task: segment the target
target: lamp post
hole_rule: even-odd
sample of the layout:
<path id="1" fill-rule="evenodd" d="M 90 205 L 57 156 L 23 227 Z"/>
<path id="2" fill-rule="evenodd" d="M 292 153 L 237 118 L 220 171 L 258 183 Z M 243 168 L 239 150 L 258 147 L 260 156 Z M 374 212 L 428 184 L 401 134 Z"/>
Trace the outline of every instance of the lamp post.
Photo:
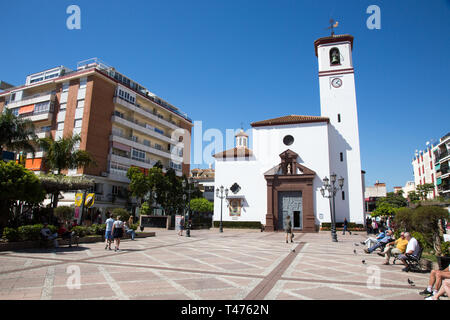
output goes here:
<path id="1" fill-rule="evenodd" d="M 219 229 L 222 234 L 223 231 L 222 218 L 223 200 L 225 198 L 228 196 L 228 188 L 225 189 L 225 196 L 224 193 L 224 188 L 222 185 L 219 190 L 219 188 L 216 189 L 216 197 L 220 198 L 221 200 L 221 209 L 220 222 Z"/>
<path id="2" fill-rule="evenodd" d="M 186 231 L 186 236 L 190 238 L 191 218 L 190 201 L 191 195 L 195 190 L 196 187 L 197 189 L 198 182 L 191 178 L 188 178 L 188 183 L 186 183 L 186 180 L 183 180 L 182 183 L 183 189 L 186 189 L 186 186 L 188 186 L 188 189 L 184 191 L 188 193 L 188 223 Z M 194 189 L 191 189 L 192 184 L 194 185 Z M 185 199 L 185 197 L 182 198 Z"/>
<path id="3" fill-rule="evenodd" d="M 337 185 L 335 187 L 336 181 L 336 174 L 334 173 L 330 175 L 330 180 L 326 176 L 323 180 L 323 185 L 320 190 L 321 193 L 324 198 L 328 198 L 330 202 L 331 212 L 331 233 L 333 242 L 338 242 L 337 237 L 336 231 L 335 210 L 335 196 L 338 189 Z M 337 179 L 339 188 L 341 191 L 343 188 L 344 182 L 344 178 L 342 177 Z M 332 199 L 332 208 L 331 205 L 331 197 Z"/>

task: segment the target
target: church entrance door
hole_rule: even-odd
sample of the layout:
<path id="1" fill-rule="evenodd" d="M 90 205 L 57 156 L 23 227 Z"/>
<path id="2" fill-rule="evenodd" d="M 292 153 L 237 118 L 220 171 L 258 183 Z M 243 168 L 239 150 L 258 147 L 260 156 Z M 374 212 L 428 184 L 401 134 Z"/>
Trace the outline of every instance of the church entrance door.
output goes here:
<path id="1" fill-rule="evenodd" d="M 286 217 L 289 215 L 291 218 L 293 229 L 300 230 L 302 229 L 302 191 L 285 191 L 281 192 L 278 192 L 278 202 L 279 206 L 278 211 L 278 221 L 277 230 L 286 230 Z"/>

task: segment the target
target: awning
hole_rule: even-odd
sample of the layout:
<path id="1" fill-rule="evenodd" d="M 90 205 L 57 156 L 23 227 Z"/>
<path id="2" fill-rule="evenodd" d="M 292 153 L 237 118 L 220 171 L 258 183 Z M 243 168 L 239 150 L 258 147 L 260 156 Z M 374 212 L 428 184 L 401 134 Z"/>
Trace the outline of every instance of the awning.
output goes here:
<path id="1" fill-rule="evenodd" d="M 34 111 L 34 106 L 36 105 L 32 104 L 34 105 L 29 105 L 21 107 L 19 110 L 19 114 L 23 114 L 30 113 Z"/>
<path id="2" fill-rule="evenodd" d="M 242 199 L 246 197 L 243 195 L 229 195 L 228 194 L 227 199 L 238 199 L 242 198 Z"/>
<path id="3" fill-rule="evenodd" d="M 113 147 L 127 152 L 131 152 L 131 147 L 120 143 L 115 141 L 113 143 Z"/>

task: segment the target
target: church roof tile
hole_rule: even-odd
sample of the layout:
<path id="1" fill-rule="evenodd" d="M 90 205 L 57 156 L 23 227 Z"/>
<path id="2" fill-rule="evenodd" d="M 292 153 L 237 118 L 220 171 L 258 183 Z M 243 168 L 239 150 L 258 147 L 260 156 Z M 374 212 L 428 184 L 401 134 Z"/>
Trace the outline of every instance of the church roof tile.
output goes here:
<path id="1" fill-rule="evenodd" d="M 270 126 L 277 125 L 283 125 L 303 123 L 320 122 L 329 122 L 329 118 L 325 117 L 315 116 L 293 115 L 287 115 L 289 116 L 284 116 L 276 118 L 265 120 L 260 121 L 251 123 L 252 128 L 253 127 Z"/>

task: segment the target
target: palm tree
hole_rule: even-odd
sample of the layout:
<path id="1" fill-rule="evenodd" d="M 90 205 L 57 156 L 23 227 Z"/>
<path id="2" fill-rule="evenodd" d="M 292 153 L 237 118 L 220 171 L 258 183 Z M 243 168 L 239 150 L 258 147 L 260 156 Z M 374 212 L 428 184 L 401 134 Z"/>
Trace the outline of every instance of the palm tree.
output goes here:
<path id="1" fill-rule="evenodd" d="M 35 150 L 33 143 L 37 137 L 34 132 L 34 126 L 32 121 L 22 119 L 13 114 L 13 113 L 10 109 L 6 109 L 0 116 L 0 160 L 4 159 L 2 155 L 3 150 L 32 152 L 34 156 Z"/>
<path id="2" fill-rule="evenodd" d="M 81 141 L 81 136 L 77 134 L 71 137 L 60 138 L 60 139 L 56 141 L 50 138 L 46 138 L 38 139 L 38 143 L 46 154 L 44 158 L 44 163 L 47 168 L 52 171 L 57 171 L 57 175 L 61 175 L 62 170 L 70 169 L 74 169 L 82 167 L 86 167 L 97 164 L 88 151 L 78 149 L 78 146 Z M 53 193 L 53 208 L 57 207 L 59 191 Z"/>

